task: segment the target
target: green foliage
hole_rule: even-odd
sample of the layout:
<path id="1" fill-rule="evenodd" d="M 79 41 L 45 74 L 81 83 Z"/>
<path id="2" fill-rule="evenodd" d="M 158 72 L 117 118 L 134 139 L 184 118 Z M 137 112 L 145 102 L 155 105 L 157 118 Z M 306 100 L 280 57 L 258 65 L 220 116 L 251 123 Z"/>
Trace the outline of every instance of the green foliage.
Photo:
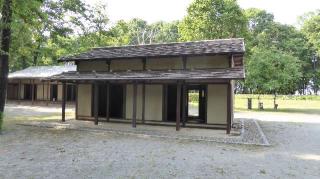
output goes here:
<path id="1" fill-rule="evenodd" d="M 184 41 L 198 40 L 211 39 L 226 38 L 239 37 L 243 37 L 247 30 L 246 26 L 247 22 L 242 10 L 237 3 L 236 0 L 195 0 L 189 7 L 187 16 L 183 20 L 179 26 L 179 31 L 181 35 L 181 40 Z"/>
<path id="2" fill-rule="evenodd" d="M 320 10 L 317 11 L 312 13 L 308 13 L 308 17 L 305 17 L 302 28 L 302 32 L 305 34 L 308 39 L 310 43 L 317 52 L 320 57 Z"/>
<path id="3" fill-rule="evenodd" d="M 298 81 L 301 75 L 300 69 L 301 65 L 298 59 L 289 54 L 284 53 L 278 50 L 274 49 L 255 48 L 246 66 L 247 70 L 246 85 L 251 88 L 252 91 L 260 94 L 265 93 L 271 94 L 281 93 L 286 94 L 294 92 L 298 84 Z"/>
<path id="4" fill-rule="evenodd" d="M 128 21 L 121 20 L 111 25 L 108 18 L 106 6 L 101 3 L 93 7 L 80 0 L 14 0 L 13 6 L 12 41 L 10 51 L 10 70 L 15 71 L 33 65 L 49 65 L 56 64 L 59 57 L 87 51 L 93 47 L 146 44 L 209 39 L 240 37 L 245 37 L 246 47 L 245 62 L 247 67 L 246 72 L 249 78 L 245 83 L 239 81 L 237 90 L 243 92 L 250 92 L 271 93 L 275 90 L 279 93 L 292 93 L 298 90 L 301 94 L 305 93 L 306 87 L 310 85 L 319 90 L 320 82 L 320 73 L 314 71 L 311 61 L 312 55 L 316 52 L 320 53 L 320 17 L 320 11 L 308 13 L 301 18 L 301 30 L 295 27 L 274 22 L 274 15 L 263 10 L 254 8 L 244 10 L 239 7 L 236 0 L 195 0 L 190 4 L 185 18 L 180 21 L 147 23 L 145 20 L 136 18 Z M 272 63 L 282 65 L 292 61 L 296 62 L 289 64 L 288 69 L 294 69 L 294 80 L 282 82 L 283 79 L 288 79 L 289 70 L 281 69 L 285 74 L 273 73 L 276 68 Z M 279 83 L 283 83 L 290 86 L 284 89 Z M 268 69 L 262 69 L 258 64 L 266 65 Z M 262 78 L 250 78 L 251 75 Z M 256 71 L 257 67 L 262 71 Z"/>

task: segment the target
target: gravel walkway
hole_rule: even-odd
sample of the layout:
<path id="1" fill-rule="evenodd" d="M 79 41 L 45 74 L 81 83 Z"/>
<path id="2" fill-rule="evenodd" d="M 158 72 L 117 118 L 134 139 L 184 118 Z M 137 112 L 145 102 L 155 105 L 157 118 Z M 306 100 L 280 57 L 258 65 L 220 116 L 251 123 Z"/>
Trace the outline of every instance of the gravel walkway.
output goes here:
<path id="1" fill-rule="evenodd" d="M 174 140 L 147 136 L 125 135 L 106 132 L 71 130 L 52 128 L 32 127 L 15 125 L 23 120 L 30 120 L 22 116 L 19 120 L 17 116 L 21 113 L 39 118 L 43 115 L 54 117 L 60 113 L 60 108 L 23 108 L 7 106 L 7 114 L 5 122 L 5 131 L 0 137 L 0 178 L 6 179 L 19 178 L 118 178 L 238 178 L 299 178 L 320 179 L 320 116 L 307 114 L 263 113 L 259 112 L 245 113 L 236 113 L 236 118 L 249 119 L 257 119 L 268 140 L 272 145 L 267 147 L 252 145 L 238 145 L 213 142 L 198 142 L 186 140 Z M 58 119 L 49 119 L 55 121 Z"/>
<path id="2" fill-rule="evenodd" d="M 177 132 L 171 127 L 160 126 L 140 125 L 136 128 L 132 128 L 130 124 L 102 123 L 102 122 L 97 126 L 92 123 L 94 122 L 80 121 L 70 120 L 65 123 L 55 122 L 40 122 L 36 121 L 28 122 L 18 123 L 18 125 L 30 126 L 37 127 L 52 128 L 69 129 L 85 131 L 103 132 L 112 133 L 125 135 L 144 136 L 160 138 L 180 140 L 195 141 L 214 142 L 234 144 L 245 144 L 266 146 L 270 145 L 259 125 L 257 121 L 250 119 L 242 120 L 244 119 L 235 119 L 235 123 L 240 123 L 243 128 L 241 131 L 240 136 L 234 135 L 226 135 L 224 130 L 201 129 L 189 128 L 184 128 Z"/>

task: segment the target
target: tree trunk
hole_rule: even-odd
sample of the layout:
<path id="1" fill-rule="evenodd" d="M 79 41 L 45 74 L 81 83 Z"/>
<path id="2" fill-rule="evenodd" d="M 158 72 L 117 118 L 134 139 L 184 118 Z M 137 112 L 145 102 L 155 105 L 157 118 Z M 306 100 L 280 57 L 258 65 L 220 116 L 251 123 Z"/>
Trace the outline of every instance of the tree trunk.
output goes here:
<path id="1" fill-rule="evenodd" d="M 4 0 L 2 10 L 2 17 L 1 22 L 3 26 L 3 28 L 1 34 L 2 38 L 1 45 L 1 50 L 0 65 L 1 63 L 0 70 L 0 112 L 1 114 L 4 110 L 5 103 L 6 99 L 6 94 L 8 78 L 9 66 L 9 50 L 10 46 L 11 30 L 11 22 L 12 10 L 11 8 L 12 4 L 12 0 Z"/>

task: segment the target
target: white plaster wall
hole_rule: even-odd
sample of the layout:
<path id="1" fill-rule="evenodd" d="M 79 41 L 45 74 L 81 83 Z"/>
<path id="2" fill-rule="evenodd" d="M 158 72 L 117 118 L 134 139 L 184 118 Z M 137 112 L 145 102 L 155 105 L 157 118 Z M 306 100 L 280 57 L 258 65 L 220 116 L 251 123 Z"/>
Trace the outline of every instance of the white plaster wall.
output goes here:
<path id="1" fill-rule="evenodd" d="M 133 109 L 133 85 L 126 85 L 126 119 L 132 119 Z M 137 119 L 142 119 L 142 85 L 138 85 L 137 88 L 137 112 L 136 110 Z"/>
<path id="2" fill-rule="evenodd" d="M 207 118 L 207 123 L 210 124 L 227 124 L 227 85 L 225 84 L 216 84 L 214 85 L 208 85 L 208 91 Z"/>
<path id="3" fill-rule="evenodd" d="M 151 120 L 162 121 L 162 112 L 163 94 L 163 86 L 161 85 L 146 85 L 145 89 L 146 94 L 145 101 L 145 120 Z"/>
<path id="4" fill-rule="evenodd" d="M 78 87 L 78 97 L 77 95 L 78 100 L 77 104 L 78 110 L 78 112 L 77 110 L 79 116 L 87 116 L 85 117 L 91 116 L 91 96 L 92 86 L 89 84 L 79 84 Z"/>

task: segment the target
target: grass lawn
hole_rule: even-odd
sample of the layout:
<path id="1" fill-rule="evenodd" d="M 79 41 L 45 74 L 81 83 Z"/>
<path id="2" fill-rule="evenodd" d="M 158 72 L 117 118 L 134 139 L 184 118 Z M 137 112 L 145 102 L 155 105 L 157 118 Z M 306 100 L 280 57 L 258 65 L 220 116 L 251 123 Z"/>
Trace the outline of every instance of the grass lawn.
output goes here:
<path id="1" fill-rule="evenodd" d="M 320 96 L 287 96 L 281 95 L 283 96 L 278 96 L 276 103 L 278 104 L 278 110 L 276 111 L 273 108 L 273 96 L 271 95 L 262 95 L 260 98 L 263 103 L 264 107 L 264 111 L 277 112 L 301 113 L 312 114 L 320 114 Z M 258 109 L 258 95 L 246 95 L 238 94 L 236 95 L 235 96 L 235 110 L 238 111 L 248 111 L 247 106 L 247 100 L 249 97 L 252 98 L 252 106 L 253 110 L 251 111 L 261 111 L 259 110 Z"/>

